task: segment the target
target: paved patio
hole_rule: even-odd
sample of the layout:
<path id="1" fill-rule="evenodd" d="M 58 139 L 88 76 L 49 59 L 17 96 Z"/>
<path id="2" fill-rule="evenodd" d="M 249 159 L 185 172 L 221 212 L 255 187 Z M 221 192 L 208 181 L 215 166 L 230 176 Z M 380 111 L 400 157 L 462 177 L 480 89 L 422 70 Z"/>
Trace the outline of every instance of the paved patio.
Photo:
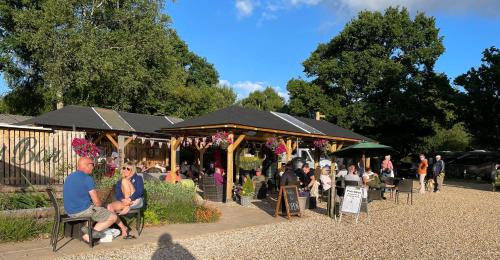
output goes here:
<path id="1" fill-rule="evenodd" d="M 111 243 L 104 243 L 96 245 L 92 250 L 85 244 L 77 240 L 72 240 L 65 238 L 58 243 L 58 251 L 54 254 L 49 244 L 49 239 L 45 239 L 15 243 L 10 243 L 0 244 L 0 259 L 52 259 L 91 251 L 96 253 L 101 250 L 108 250 L 122 248 L 127 248 L 132 245 L 136 246 L 141 244 L 158 242 L 161 237 L 168 234 L 172 240 L 183 239 L 205 234 L 238 229 L 255 226 L 286 221 L 286 219 L 282 217 L 275 218 L 265 211 L 254 207 L 243 207 L 234 203 L 223 204 L 221 203 L 212 204 L 220 209 L 222 213 L 221 219 L 216 223 L 182 224 L 172 224 L 155 227 L 145 227 L 141 236 L 134 240 L 123 240 L 118 238 Z M 136 234 L 134 230 L 131 234 Z"/>

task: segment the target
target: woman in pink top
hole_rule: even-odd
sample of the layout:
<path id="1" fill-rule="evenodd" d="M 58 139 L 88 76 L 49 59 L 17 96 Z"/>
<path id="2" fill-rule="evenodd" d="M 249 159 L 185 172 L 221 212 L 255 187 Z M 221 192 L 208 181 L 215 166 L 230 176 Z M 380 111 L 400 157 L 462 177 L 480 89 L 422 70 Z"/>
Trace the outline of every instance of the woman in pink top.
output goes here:
<path id="1" fill-rule="evenodd" d="M 391 156 L 387 154 L 382 162 L 381 168 L 381 172 L 384 176 L 389 177 L 394 177 L 394 168 L 392 163 L 390 159 L 391 159 Z"/>
<path id="2" fill-rule="evenodd" d="M 216 168 L 215 169 L 214 176 L 215 180 L 215 184 L 218 185 L 216 186 L 223 185 L 224 181 L 223 176 L 223 169 L 222 169 L 218 167 Z"/>

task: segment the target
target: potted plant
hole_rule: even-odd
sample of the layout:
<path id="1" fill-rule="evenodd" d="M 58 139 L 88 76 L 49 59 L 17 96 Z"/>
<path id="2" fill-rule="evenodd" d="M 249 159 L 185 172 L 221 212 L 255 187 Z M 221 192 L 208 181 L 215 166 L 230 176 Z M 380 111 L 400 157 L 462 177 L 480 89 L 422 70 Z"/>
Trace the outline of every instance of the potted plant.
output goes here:
<path id="1" fill-rule="evenodd" d="M 269 137 L 266 142 L 266 146 L 277 155 L 280 155 L 286 152 L 286 146 L 282 143 L 278 142 L 277 138 L 275 137 Z"/>
<path id="2" fill-rule="evenodd" d="M 228 132 L 224 131 L 219 131 L 214 135 L 212 137 L 212 146 L 218 148 L 225 149 L 223 150 L 227 149 L 228 146 L 234 142 Z"/>
<path id="3" fill-rule="evenodd" d="M 250 205 L 250 202 L 255 193 L 253 184 L 250 178 L 247 178 L 243 185 L 243 186 L 240 192 L 240 204 L 243 206 Z"/>

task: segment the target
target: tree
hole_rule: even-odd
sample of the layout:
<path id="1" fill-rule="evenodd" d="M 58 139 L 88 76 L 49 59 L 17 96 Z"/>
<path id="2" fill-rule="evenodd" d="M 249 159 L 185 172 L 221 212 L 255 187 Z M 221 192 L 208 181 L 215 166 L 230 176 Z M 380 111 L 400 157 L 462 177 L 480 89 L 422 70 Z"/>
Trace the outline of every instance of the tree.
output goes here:
<path id="1" fill-rule="evenodd" d="M 404 153 L 413 151 L 422 142 L 422 138 L 434 135 L 433 122 L 448 130 L 456 121 L 454 101 L 458 92 L 451 87 L 446 76 L 435 72 L 434 65 L 439 56 L 443 53 L 444 47 L 433 17 L 428 17 L 419 12 L 413 19 L 406 9 L 388 8 L 384 13 L 363 11 L 345 26 L 343 30 L 328 43 L 319 45 L 309 58 L 303 62 L 305 74 L 313 79 L 311 83 L 319 87 L 328 98 L 335 109 L 329 112 L 332 121 L 392 146 Z M 295 98 L 291 93 L 290 104 L 290 111 L 297 110 Z M 305 84 L 303 89 L 296 89 L 297 94 L 306 91 Z"/>
<path id="2" fill-rule="evenodd" d="M 249 94 L 250 95 L 241 101 L 241 105 L 245 107 L 252 108 L 260 110 L 269 111 L 278 111 L 282 110 L 285 104 L 284 98 L 279 95 L 272 87 L 268 86 L 262 91 L 257 90 Z"/>
<path id="3" fill-rule="evenodd" d="M 160 12 L 165 1 L 143 1 L 131 0 L 109 1 L 72 0 L 68 1 L 56 0 L 36 0 L 30 1 L 13 0 L 0 3 L 0 69 L 4 74 L 12 90 L 4 98 L 10 112 L 33 115 L 54 109 L 57 102 L 93 106 L 99 106 L 132 112 L 154 114 L 167 114 L 186 117 L 196 116 L 209 110 L 220 108 L 224 105 L 235 101 L 229 98 L 235 95 L 228 89 L 217 87 L 218 74 L 213 65 L 190 51 L 187 46 L 170 26 L 170 17 Z M 181 103 L 174 99 L 179 99 L 179 92 L 198 96 L 209 93 L 218 97 L 223 96 L 230 99 L 222 101 L 208 99 L 211 103 L 201 107 L 193 103 Z M 180 112 L 184 106 L 192 106 L 189 111 Z M 198 102 L 191 98 L 185 98 L 183 102 Z M 161 105 L 174 103 L 176 107 Z"/>
<path id="4" fill-rule="evenodd" d="M 492 47 L 483 52 L 482 64 L 477 68 L 471 68 L 468 72 L 457 77 L 453 83 L 463 87 L 465 91 L 462 101 L 462 114 L 467 128 L 473 136 L 474 144 L 483 149 L 485 148 L 496 149 L 500 148 L 500 53 L 500 49 Z"/>

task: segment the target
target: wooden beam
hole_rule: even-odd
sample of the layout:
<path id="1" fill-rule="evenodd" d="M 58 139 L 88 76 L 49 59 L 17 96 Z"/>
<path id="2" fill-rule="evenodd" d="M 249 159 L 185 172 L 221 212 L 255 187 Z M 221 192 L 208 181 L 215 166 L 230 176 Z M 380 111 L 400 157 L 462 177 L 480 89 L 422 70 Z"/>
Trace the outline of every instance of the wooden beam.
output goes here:
<path id="1" fill-rule="evenodd" d="M 289 139 L 287 139 L 286 144 L 286 162 L 287 162 L 291 161 L 292 157 L 292 153 L 293 149 L 292 145 L 292 141 L 289 137 Z"/>
<path id="2" fill-rule="evenodd" d="M 233 143 L 228 146 L 227 151 L 227 163 L 226 184 L 226 202 L 230 201 L 231 197 L 232 197 L 233 179 L 234 157 L 234 152 L 239 145 L 244 139 L 246 135 L 240 135 Z M 232 133 L 228 135 L 230 139 L 234 140 L 234 136 Z"/>
<path id="3" fill-rule="evenodd" d="M 340 142 L 338 143 L 337 144 L 336 151 L 340 150 L 340 148 L 341 150 L 344 144 L 344 142 Z"/>
<path id="4" fill-rule="evenodd" d="M 163 132 L 174 132 L 188 130 L 204 130 L 211 129 L 230 128 L 246 130 L 265 132 L 275 134 L 279 134 L 291 136 L 298 136 L 309 137 L 319 139 L 337 140 L 342 141 L 359 142 L 363 140 L 357 139 L 340 137 L 336 137 L 314 134 L 310 134 L 293 132 L 289 131 L 279 130 L 265 128 L 261 128 L 248 126 L 233 124 L 227 124 L 225 125 L 218 125 L 200 126 L 194 127 L 172 128 L 164 128 L 160 130 Z"/>
<path id="5" fill-rule="evenodd" d="M 128 140 L 125 140 L 124 145 L 125 148 L 133 139 L 133 137 L 131 136 L 126 139 Z"/>
<path id="6" fill-rule="evenodd" d="M 117 142 L 113 137 L 112 135 L 107 133 L 106 136 L 108 139 L 115 147 L 117 150 L 119 147 L 119 146 Z"/>
<path id="7" fill-rule="evenodd" d="M 97 139 L 93 141 L 94 144 L 98 144 L 102 139 L 104 136 L 105 135 L 99 135 Z"/>
<path id="8" fill-rule="evenodd" d="M 240 135 L 233 143 L 231 146 L 233 147 L 233 150 L 235 150 L 240 144 L 244 139 L 247 136 L 245 135 Z"/>

